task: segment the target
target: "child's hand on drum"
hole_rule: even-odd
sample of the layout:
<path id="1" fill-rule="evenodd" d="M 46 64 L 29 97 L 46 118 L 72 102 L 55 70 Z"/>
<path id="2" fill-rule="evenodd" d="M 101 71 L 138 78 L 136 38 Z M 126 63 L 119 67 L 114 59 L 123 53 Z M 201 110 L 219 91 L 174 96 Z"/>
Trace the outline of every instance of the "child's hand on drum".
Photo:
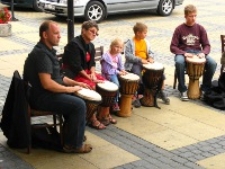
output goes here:
<path id="1" fill-rule="evenodd" d="M 121 75 L 127 75 L 125 74 L 129 73 L 124 70 L 123 70 L 119 72 L 119 75 L 123 76 Z"/>
<path id="2" fill-rule="evenodd" d="M 147 60 L 143 59 L 141 60 L 142 64 L 147 64 L 149 62 Z"/>
<path id="3" fill-rule="evenodd" d="M 154 63 L 154 59 L 151 57 L 150 56 L 147 60 L 147 62 Z"/>
<path id="4" fill-rule="evenodd" d="M 128 74 L 128 72 L 124 70 L 124 75 Z"/>

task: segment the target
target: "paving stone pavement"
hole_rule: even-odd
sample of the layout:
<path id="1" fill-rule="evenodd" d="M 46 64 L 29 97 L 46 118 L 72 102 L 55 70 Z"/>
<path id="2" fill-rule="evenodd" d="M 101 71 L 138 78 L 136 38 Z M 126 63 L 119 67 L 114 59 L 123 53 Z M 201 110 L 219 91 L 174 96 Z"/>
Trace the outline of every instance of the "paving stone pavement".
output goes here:
<path id="1" fill-rule="evenodd" d="M 170 17 L 160 17 L 152 13 L 142 13 L 127 15 L 111 16 L 106 20 L 99 24 L 100 28 L 100 36 L 93 42 L 97 45 L 102 45 L 107 49 L 111 39 L 118 35 L 125 40 L 133 35 L 132 30 L 133 25 L 138 21 L 145 22 L 148 26 L 150 31 L 147 38 L 151 43 L 158 60 L 166 66 L 167 83 L 165 89 L 167 94 L 171 97 L 178 98 L 180 93 L 172 88 L 173 78 L 173 68 L 174 64 L 173 57 L 169 50 L 169 45 L 174 28 L 179 24 L 183 22 L 183 8 L 185 4 L 194 3 L 198 8 L 198 21 L 206 27 L 212 47 L 212 55 L 219 64 L 221 54 L 221 49 L 219 35 L 224 33 L 224 19 L 225 13 L 223 9 L 225 5 L 225 1 L 217 0 L 212 1 L 210 0 L 199 1 L 191 0 L 185 0 L 184 4 L 176 8 Z M 198 162 L 205 159 L 209 159 L 225 153 L 225 129 L 223 135 L 212 137 L 208 139 L 170 150 L 166 149 L 145 139 L 125 130 L 121 127 L 110 125 L 106 130 L 100 131 L 87 127 L 87 131 L 132 154 L 141 159 L 115 167 L 117 169 L 188 169 L 198 169 L 205 168 L 224 169 L 225 165 L 221 168 L 216 168 L 212 165 L 207 167 L 201 166 Z M 38 28 L 41 22 L 46 19 L 53 19 L 59 23 L 62 29 L 62 42 L 57 48 L 59 53 L 62 52 L 64 46 L 67 40 L 67 25 L 65 19 L 58 19 L 48 14 L 34 12 L 30 10 L 22 10 L 20 9 L 15 12 L 16 16 L 19 20 L 18 23 L 12 23 L 16 28 L 17 24 L 23 25 L 13 32 L 12 36 L 7 37 L 7 43 L 12 43 L 23 46 L 17 48 L 13 46 L 9 47 L 2 44 L 6 40 L 0 37 L 0 45 L 6 47 L 6 49 L 0 49 L 0 66 L 9 61 L 4 58 L 9 58 L 15 55 L 27 55 L 36 43 L 38 32 Z M 0 143 L 0 169 L 24 169 L 35 168 L 34 166 L 15 154 L 15 153 Z M 2 110 L 11 80 L 9 72 L 13 72 L 15 64 L 10 64 L 13 68 L 0 68 L 0 113 Z M 189 100 L 194 105 L 193 112 L 198 106 L 203 106 L 219 114 L 224 115 L 224 111 L 214 109 L 197 100 Z M 75 24 L 75 35 L 79 34 L 82 21 L 78 20 Z M 218 65 L 216 73 L 214 78 L 217 79 L 219 74 L 220 66 Z M 29 26 L 30 30 L 23 29 Z M 99 63 L 96 69 L 100 69 Z M 135 126 L 138 127 L 145 127 L 143 126 Z M 172 107 L 170 111 L 173 111 Z"/>

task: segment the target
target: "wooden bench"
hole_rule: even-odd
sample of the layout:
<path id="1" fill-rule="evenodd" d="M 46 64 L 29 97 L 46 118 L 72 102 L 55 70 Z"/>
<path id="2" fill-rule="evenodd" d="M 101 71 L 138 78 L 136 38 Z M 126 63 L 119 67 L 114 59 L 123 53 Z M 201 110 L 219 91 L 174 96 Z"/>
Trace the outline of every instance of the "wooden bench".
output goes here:
<path id="1" fill-rule="evenodd" d="M 102 46 L 98 46 L 100 47 L 96 47 L 95 50 L 96 51 L 95 56 L 95 61 L 100 61 L 101 57 L 104 53 L 104 47 Z"/>

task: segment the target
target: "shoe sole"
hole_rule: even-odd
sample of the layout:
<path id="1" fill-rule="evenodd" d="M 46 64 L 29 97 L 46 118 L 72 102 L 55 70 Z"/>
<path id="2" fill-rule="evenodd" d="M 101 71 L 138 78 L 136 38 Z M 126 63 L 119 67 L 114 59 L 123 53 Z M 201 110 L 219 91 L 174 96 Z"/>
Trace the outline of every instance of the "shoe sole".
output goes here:
<path id="1" fill-rule="evenodd" d="M 170 105 L 170 101 L 168 102 L 169 101 L 165 102 L 163 102 L 165 103 L 163 104 Z"/>
<path id="2" fill-rule="evenodd" d="M 119 109 L 114 109 L 116 110 L 112 110 L 112 112 L 119 112 L 121 110 Z"/>
<path id="3" fill-rule="evenodd" d="M 179 98 L 183 101 L 188 101 L 190 99 L 188 98 Z"/>
<path id="4" fill-rule="evenodd" d="M 84 145 L 85 147 L 81 149 L 68 149 L 64 147 L 63 148 L 63 152 L 66 153 L 76 153 L 80 154 L 87 153 L 91 152 L 93 148 L 91 146 L 87 144 Z M 87 150 L 88 146 L 89 146 L 89 150 Z"/>

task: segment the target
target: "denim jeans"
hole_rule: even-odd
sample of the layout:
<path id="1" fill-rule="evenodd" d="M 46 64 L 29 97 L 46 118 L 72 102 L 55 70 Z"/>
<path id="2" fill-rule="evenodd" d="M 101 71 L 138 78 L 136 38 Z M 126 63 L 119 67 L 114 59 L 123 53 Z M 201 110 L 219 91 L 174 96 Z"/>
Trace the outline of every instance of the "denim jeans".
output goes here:
<path id="1" fill-rule="evenodd" d="M 116 84 L 118 87 L 119 88 L 120 87 L 117 75 L 115 74 L 111 74 L 113 75 L 108 75 L 107 79 L 112 82 Z M 119 97 L 119 89 L 115 98 L 114 103 L 118 103 Z"/>
<path id="2" fill-rule="evenodd" d="M 203 81 L 201 86 L 201 90 L 203 91 L 207 91 L 211 86 L 211 82 L 216 69 L 217 63 L 208 55 L 206 55 L 206 59 L 205 70 L 203 74 Z M 187 87 L 185 84 L 185 77 L 184 72 L 186 68 L 186 63 L 184 55 L 177 54 L 179 55 L 175 55 L 175 63 L 176 71 L 178 79 L 179 84 L 178 85 L 178 90 L 181 92 L 183 92 L 187 91 Z M 198 54 L 199 52 L 200 51 L 191 50 L 190 50 L 186 52 L 191 53 Z"/>
<path id="3" fill-rule="evenodd" d="M 65 122 L 67 126 L 67 133 L 64 138 L 64 144 L 69 145 L 71 145 L 77 148 L 79 148 L 82 146 L 86 122 L 86 106 L 85 102 L 81 99 L 73 95 L 66 94 L 52 93 L 41 95 L 38 99 L 32 98 L 32 93 L 30 99 L 32 107 L 36 108 L 40 110 L 52 111 L 57 113 L 58 114 L 62 114 L 65 120 Z"/>
<path id="4" fill-rule="evenodd" d="M 139 86 L 137 92 L 137 94 L 144 94 L 144 85 L 142 79 L 142 70 L 143 68 L 141 63 L 134 63 L 132 69 L 131 68 L 131 73 L 133 73 L 139 76 L 140 80 L 139 82 Z"/>

